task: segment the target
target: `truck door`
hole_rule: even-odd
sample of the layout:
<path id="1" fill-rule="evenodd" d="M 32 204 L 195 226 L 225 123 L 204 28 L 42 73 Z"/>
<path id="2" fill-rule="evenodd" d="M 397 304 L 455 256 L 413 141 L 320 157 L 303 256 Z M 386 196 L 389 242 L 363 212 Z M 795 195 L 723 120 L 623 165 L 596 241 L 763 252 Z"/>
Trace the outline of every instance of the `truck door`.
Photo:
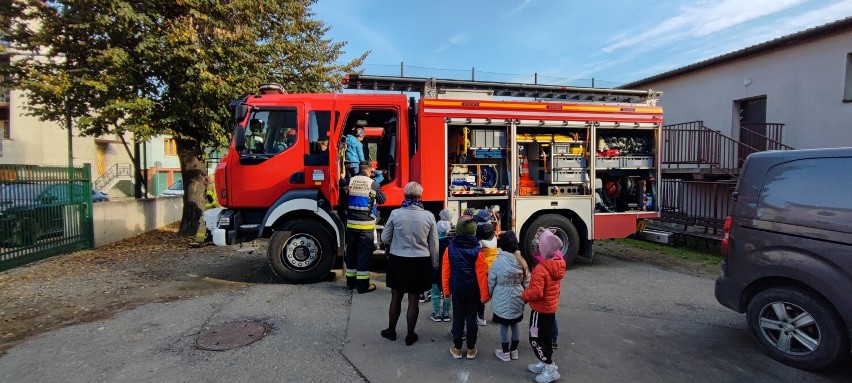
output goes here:
<path id="1" fill-rule="evenodd" d="M 407 136 L 405 130 L 399 128 L 406 117 L 404 113 L 405 101 L 403 97 L 401 105 L 371 106 L 350 105 L 341 120 L 339 127 L 340 133 L 339 146 L 344 149 L 337 165 L 344 168 L 341 173 L 345 172 L 347 167 L 356 166 L 359 159 L 358 147 L 360 146 L 364 161 L 369 162 L 376 171 L 374 177 L 380 184 L 387 197 L 386 206 L 399 206 L 402 202 L 402 189 L 408 180 L 407 172 L 403 172 L 408 162 L 406 145 L 403 145 Z M 358 139 L 358 132 L 363 132 L 363 137 Z"/>
<path id="2" fill-rule="evenodd" d="M 312 110 L 307 113 L 307 146 L 304 158 L 306 183 L 320 188 L 325 197 L 331 201 L 336 189 L 338 177 L 332 167 L 335 161 L 334 148 L 331 148 L 331 140 L 332 112 L 328 110 Z"/>
<path id="3" fill-rule="evenodd" d="M 259 105 L 252 108 L 245 129 L 243 150 L 235 156 L 239 164 L 230 168 L 228 183 L 239 186 L 240 193 L 229 193 L 229 206 L 250 207 L 267 207 L 272 205 L 278 197 L 293 189 L 312 187 L 306 184 L 304 157 L 307 149 L 304 109 L 302 104 L 267 106 Z"/>

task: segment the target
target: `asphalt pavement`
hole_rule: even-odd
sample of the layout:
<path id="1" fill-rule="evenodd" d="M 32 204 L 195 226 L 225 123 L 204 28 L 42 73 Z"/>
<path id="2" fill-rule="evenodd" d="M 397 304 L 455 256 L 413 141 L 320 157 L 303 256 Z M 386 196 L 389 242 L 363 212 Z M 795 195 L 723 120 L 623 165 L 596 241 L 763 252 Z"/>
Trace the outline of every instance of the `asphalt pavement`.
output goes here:
<path id="1" fill-rule="evenodd" d="M 375 275 L 379 290 L 362 296 L 346 290 L 342 279 L 310 285 L 263 284 L 239 291 L 175 302 L 150 304 L 121 313 L 114 318 L 50 331 L 10 350 L 0 361 L 0 382 L 491 382 L 533 381 L 534 375 L 526 371 L 526 364 L 536 362 L 526 341 L 526 320 L 523 324 L 519 361 L 502 362 L 492 354 L 499 345 L 499 328 L 491 323 L 479 328 L 478 358 L 455 360 L 450 355 L 450 323 L 430 321 L 431 303 L 420 303 L 419 342 L 405 347 L 405 303 L 397 330 L 399 338 L 395 343 L 380 337 L 379 331 L 386 326 L 390 292 L 381 282 L 382 274 Z M 713 299 L 713 281 L 603 256 L 593 264 L 580 264 L 570 270 L 565 278 L 558 317 L 560 330 L 559 347 L 554 356 L 564 382 L 852 382 L 852 367 L 848 366 L 819 374 L 797 370 L 776 362 L 764 355 L 745 327 L 745 318 L 722 307 Z M 270 334 L 247 346 L 226 351 L 204 351 L 194 346 L 197 334 L 208 327 L 236 320 L 260 320 L 271 326 Z"/>

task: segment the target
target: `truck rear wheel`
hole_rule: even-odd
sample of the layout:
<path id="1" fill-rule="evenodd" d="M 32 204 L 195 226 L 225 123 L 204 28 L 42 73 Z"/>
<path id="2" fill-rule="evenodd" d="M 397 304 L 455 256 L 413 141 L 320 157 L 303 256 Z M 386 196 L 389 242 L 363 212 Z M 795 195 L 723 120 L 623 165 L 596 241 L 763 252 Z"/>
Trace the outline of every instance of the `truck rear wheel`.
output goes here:
<path id="1" fill-rule="evenodd" d="M 319 281 L 330 273 L 336 255 L 333 244 L 332 237 L 318 222 L 308 219 L 297 219 L 286 224 L 279 230 L 274 232 L 269 243 L 268 254 L 268 261 L 274 273 L 288 283 L 310 283 Z"/>
<path id="2" fill-rule="evenodd" d="M 536 235 L 539 227 L 543 227 L 551 229 L 563 242 L 562 252 L 566 263 L 566 267 L 570 267 L 574 262 L 579 251 L 580 245 L 579 235 L 575 227 L 571 221 L 562 215 L 554 214 L 545 214 L 538 217 L 530 224 L 523 237 L 523 246 L 524 254 L 531 266 L 535 262 L 531 259 L 533 250 L 536 246 L 538 239 Z"/>

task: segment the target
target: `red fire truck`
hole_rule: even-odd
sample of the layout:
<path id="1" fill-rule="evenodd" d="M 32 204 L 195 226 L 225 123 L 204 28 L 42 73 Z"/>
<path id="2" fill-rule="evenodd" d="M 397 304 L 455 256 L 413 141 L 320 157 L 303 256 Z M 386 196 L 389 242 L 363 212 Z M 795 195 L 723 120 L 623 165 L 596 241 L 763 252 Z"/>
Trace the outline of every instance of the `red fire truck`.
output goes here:
<path id="1" fill-rule="evenodd" d="M 657 218 L 660 202 L 655 183 L 659 180 L 662 124 L 662 109 L 656 105 L 660 92 L 632 90 L 356 75 L 344 78 L 345 88 L 371 91 L 319 94 L 289 94 L 276 86 L 266 86 L 259 93 L 231 103 L 235 119 L 234 136 L 227 154 L 216 168 L 216 190 L 222 209 L 206 216 L 215 244 L 222 246 L 269 237 L 268 258 L 272 269 L 287 282 L 310 282 L 325 277 L 345 248 L 340 179 L 345 172 L 341 152 L 345 136 L 359 127 L 365 128 L 364 153 L 385 178 L 380 184 L 388 199 L 380 208 L 376 231 L 381 231 L 382 219 L 403 202 L 403 187 L 412 180 L 424 186 L 422 201 L 427 209 L 436 213 L 444 207 L 454 211 L 456 219 L 472 209 L 489 209 L 496 229 L 517 231 L 526 256 L 535 244 L 539 227 L 548 228 L 563 239 L 566 261 L 593 257 L 592 244 L 595 239 L 622 238 L 635 232 L 644 219 Z M 402 92 L 420 92 L 419 101 Z"/>

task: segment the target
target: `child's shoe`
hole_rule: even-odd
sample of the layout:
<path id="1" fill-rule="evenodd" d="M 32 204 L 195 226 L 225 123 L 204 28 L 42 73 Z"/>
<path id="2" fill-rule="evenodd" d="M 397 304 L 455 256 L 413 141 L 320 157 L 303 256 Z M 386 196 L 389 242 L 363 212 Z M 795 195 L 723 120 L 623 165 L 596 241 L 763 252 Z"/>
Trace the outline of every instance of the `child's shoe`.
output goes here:
<path id="1" fill-rule="evenodd" d="M 451 320 L 451 318 L 449 312 L 444 312 L 442 315 L 442 320 L 445 322 L 450 322 Z"/>
<path id="2" fill-rule="evenodd" d="M 560 377 L 558 372 L 558 368 L 554 363 L 547 365 L 545 365 L 542 373 L 538 375 L 535 379 L 537 383 L 549 383 L 559 379 Z"/>
<path id="3" fill-rule="evenodd" d="M 509 362 L 511 360 L 510 353 L 508 352 L 504 352 L 502 349 L 498 349 L 494 351 L 497 358 L 505 362 Z"/>
<path id="4" fill-rule="evenodd" d="M 519 355 L 517 350 L 511 350 L 510 352 L 510 356 L 511 360 L 517 360 L 519 359 Z"/>
<path id="5" fill-rule="evenodd" d="M 477 316 L 476 321 L 479 326 L 485 326 L 487 323 L 485 319 Z"/>
<path id="6" fill-rule="evenodd" d="M 558 345 L 556 341 L 554 340 L 552 343 L 552 348 L 553 350 L 557 350 L 558 349 Z"/>
<path id="7" fill-rule="evenodd" d="M 423 303 L 426 302 L 426 294 L 424 293 L 420 293 L 418 299 L 419 303 Z"/>
<path id="8" fill-rule="evenodd" d="M 540 361 L 541 362 L 539 362 L 535 364 L 530 364 L 528 365 L 528 369 L 529 371 L 534 373 L 539 374 L 543 372 L 546 365 L 546 364 Z"/>
<path id="9" fill-rule="evenodd" d="M 467 359 L 475 359 L 478 353 L 478 350 L 475 348 L 471 348 L 473 349 L 468 349 L 466 355 Z"/>
<path id="10" fill-rule="evenodd" d="M 434 321 L 435 322 L 440 322 L 442 321 L 442 317 L 441 314 L 435 313 L 434 312 L 430 315 L 430 319 Z"/>
<path id="11" fill-rule="evenodd" d="M 450 349 L 451 355 L 452 353 L 453 358 L 457 359 L 461 359 L 463 357 L 461 349 L 457 348 L 454 346 L 453 345 Z"/>

